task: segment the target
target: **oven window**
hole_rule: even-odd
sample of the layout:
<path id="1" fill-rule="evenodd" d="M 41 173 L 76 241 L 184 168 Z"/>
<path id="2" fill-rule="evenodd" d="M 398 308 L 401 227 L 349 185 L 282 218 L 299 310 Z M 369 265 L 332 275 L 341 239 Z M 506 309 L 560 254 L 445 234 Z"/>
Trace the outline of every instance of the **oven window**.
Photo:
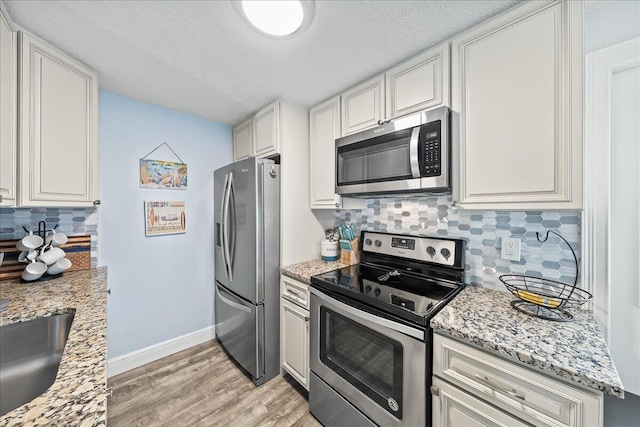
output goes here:
<path id="1" fill-rule="evenodd" d="M 365 394 L 398 419 L 402 419 L 403 349 L 400 343 L 324 307 L 320 307 L 320 359 L 327 366 Z"/>
<path id="2" fill-rule="evenodd" d="M 412 178 L 410 160 L 410 139 L 412 128 L 362 142 L 337 148 L 338 159 L 337 178 L 338 185 L 347 185 L 407 179 Z"/>

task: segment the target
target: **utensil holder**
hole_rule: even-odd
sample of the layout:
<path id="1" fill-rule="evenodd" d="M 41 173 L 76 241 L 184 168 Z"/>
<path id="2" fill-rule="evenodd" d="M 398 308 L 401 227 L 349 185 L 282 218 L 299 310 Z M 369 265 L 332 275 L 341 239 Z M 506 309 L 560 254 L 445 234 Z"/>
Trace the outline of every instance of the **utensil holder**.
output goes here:
<path id="1" fill-rule="evenodd" d="M 360 263 L 359 239 L 357 238 L 353 240 L 352 239 L 351 244 L 352 250 L 342 250 L 341 253 L 340 262 L 347 265 L 352 265 Z"/>

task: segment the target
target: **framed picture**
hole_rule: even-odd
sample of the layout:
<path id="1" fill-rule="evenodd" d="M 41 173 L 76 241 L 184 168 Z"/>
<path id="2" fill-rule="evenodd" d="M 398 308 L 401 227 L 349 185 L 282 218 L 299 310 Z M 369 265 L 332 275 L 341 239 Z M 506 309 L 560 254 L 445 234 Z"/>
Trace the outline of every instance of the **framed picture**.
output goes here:
<path id="1" fill-rule="evenodd" d="M 185 208 L 186 202 L 182 201 L 144 201 L 145 219 L 145 233 L 146 237 L 153 236 L 186 233 L 186 212 Z"/>
<path id="2" fill-rule="evenodd" d="M 168 161 L 145 159 L 140 159 L 140 188 L 165 189 L 187 190 L 187 165 L 184 163 L 180 163 Z"/>

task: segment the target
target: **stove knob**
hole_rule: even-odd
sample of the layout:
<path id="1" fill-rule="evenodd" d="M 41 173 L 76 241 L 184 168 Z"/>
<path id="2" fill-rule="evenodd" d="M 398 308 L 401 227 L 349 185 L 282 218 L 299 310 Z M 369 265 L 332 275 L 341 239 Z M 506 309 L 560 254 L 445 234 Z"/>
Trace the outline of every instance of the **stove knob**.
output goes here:
<path id="1" fill-rule="evenodd" d="M 448 260 L 448 259 L 451 255 L 451 253 L 449 249 L 445 248 L 444 247 L 441 251 L 441 255 L 442 254 L 444 258 Z"/>
<path id="2" fill-rule="evenodd" d="M 374 244 L 375 244 L 376 247 L 380 247 L 382 244 L 383 243 L 379 240 L 375 240 Z"/>
<path id="3" fill-rule="evenodd" d="M 372 243 L 371 239 L 368 239 L 368 237 L 365 241 L 365 245 L 370 246 Z"/>
<path id="4" fill-rule="evenodd" d="M 366 286 L 365 289 L 365 293 L 368 294 L 370 293 L 372 288 L 370 287 L 372 286 Z"/>
<path id="5" fill-rule="evenodd" d="M 375 296 L 378 297 L 381 293 L 380 289 L 378 288 L 377 287 L 374 291 Z"/>
<path id="6" fill-rule="evenodd" d="M 434 247 L 430 246 L 428 246 L 427 248 L 427 252 L 432 258 L 435 255 L 436 251 Z"/>

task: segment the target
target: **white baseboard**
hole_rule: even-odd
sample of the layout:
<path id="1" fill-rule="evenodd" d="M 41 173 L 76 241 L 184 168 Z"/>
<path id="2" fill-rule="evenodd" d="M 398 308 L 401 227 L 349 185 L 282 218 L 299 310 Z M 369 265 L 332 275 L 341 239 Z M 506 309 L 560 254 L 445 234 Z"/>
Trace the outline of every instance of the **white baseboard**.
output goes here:
<path id="1" fill-rule="evenodd" d="M 112 358 L 107 360 L 107 377 L 109 378 L 168 356 L 213 339 L 215 338 L 215 326 L 211 326 L 206 328 L 171 339 L 127 354 Z"/>

